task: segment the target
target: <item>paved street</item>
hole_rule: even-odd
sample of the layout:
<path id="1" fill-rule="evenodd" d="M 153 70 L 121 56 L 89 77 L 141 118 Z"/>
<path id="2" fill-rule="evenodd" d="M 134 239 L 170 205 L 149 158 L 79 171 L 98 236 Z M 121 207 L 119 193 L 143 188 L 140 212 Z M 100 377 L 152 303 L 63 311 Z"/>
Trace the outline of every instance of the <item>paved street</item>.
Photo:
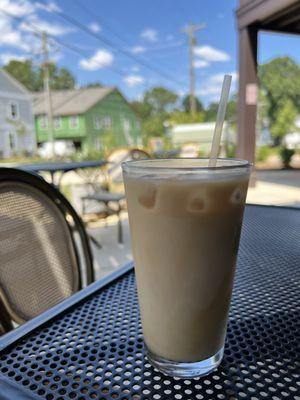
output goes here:
<path id="1" fill-rule="evenodd" d="M 260 170 L 256 171 L 256 176 L 258 181 L 260 181 L 277 184 L 282 184 L 282 185 L 295 187 L 300 189 L 300 169 L 296 169 L 298 170 Z"/>

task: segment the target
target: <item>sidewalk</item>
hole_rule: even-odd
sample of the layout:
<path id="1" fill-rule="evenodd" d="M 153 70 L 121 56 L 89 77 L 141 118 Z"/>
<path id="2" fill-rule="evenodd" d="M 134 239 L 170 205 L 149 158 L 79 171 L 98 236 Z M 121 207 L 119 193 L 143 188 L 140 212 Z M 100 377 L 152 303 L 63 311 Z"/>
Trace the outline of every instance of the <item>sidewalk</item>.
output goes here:
<path id="1" fill-rule="evenodd" d="M 300 188 L 295 187 L 276 183 L 265 182 L 261 181 L 257 181 L 255 188 L 248 188 L 247 203 L 283 206 L 287 206 L 300 207 Z"/>

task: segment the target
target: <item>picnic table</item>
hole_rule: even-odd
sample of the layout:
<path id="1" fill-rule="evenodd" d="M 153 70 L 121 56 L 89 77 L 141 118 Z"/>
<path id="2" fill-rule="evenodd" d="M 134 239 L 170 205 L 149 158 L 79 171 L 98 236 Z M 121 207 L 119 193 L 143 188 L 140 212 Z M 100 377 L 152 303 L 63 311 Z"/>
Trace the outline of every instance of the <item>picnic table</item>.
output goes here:
<path id="1" fill-rule="evenodd" d="M 107 164 L 107 161 L 103 160 L 98 160 L 96 161 L 81 161 L 59 162 L 49 162 L 41 163 L 25 164 L 21 164 L 17 165 L 17 167 L 26 171 L 40 173 L 45 172 L 49 172 L 51 177 L 51 183 L 59 188 L 61 180 L 65 173 L 71 171 L 75 171 L 90 168 L 101 167 Z M 59 177 L 57 178 L 58 173 Z"/>
<path id="2" fill-rule="evenodd" d="M 245 399 L 256 400 L 267 399 L 277 400 L 288 399 L 299 400 L 300 375 L 299 350 L 300 295 L 299 291 L 300 271 L 300 210 L 289 208 L 247 205 L 246 208 L 238 260 L 238 264 L 230 313 L 224 358 L 219 368 L 208 376 L 196 379 L 178 379 L 165 376 L 153 368 L 145 357 L 137 297 L 134 270 L 131 263 L 107 277 L 91 285 L 0 339 L 0 399 L 36 399 L 57 400 L 70 399 L 85 400 L 89 399 L 156 400 L 183 399 L 187 400 L 204 399 Z"/>

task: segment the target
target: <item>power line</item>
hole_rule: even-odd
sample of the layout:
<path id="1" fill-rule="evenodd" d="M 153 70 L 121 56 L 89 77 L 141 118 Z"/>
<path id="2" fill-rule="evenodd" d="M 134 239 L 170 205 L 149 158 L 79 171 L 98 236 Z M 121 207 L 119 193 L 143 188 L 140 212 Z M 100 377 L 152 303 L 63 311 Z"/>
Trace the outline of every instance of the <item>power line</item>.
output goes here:
<path id="1" fill-rule="evenodd" d="M 78 7 L 85 11 L 87 15 L 88 15 L 94 19 L 96 19 L 101 23 L 99 24 L 105 27 L 105 28 L 117 38 L 123 42 L 124 42 L 124 38 L 116 32 L 109 27 L 98 14 L 95 14 L 84 5 L 78 0 L 73 0 L 74 3 L 77 4 Z"/>
<path id="2" fill-rule="evenodd" d="M 90 56 L 90 55 L 84 52 L 79 48 L 78 47 L 71 44 L 67 43 L 56 37 L 48 33 L 48 37 L 52 39 L 51 40 L 73 52 L 85 58 L 91 57 Z M 30 27 L 31 27 L 32 32 L 33 32 L 39 35 L 43 35 L 44 31 L 35 24 L 26 20 L 27 19 L 12 14 L 0 8 L 0 11 L 6 15 L 20 22 L 24 22 L 25 23 Z M 124 72 L 114 67 L 110 66 L 109 65 L 109 69 L 113 71 L 115 73 L 124 78 L 125 75 Z M 100 67 L 100 63 L 95 62 L 97 66 L 97 63 Z M 141 84 L 144 86 L 145 88 L 145 84 Z"/>
<path id="3" fill-rule="evenodd" d="M 47 11 L 55 15 L 57 15 L 66 21 L 70 23 L 88 34 L 107 46 L 134 60 L 136 62 L 159 75 L 165 79 L 177 85 L 182 86 L 183 82 L 178 82 L 172 77 L 167 74 L 163 71 L 157 68 L 143 60 L 136 57 L 132 54 L 126 50 L 121 48 L 110 40 L 99 34 L 94 32 L 89 28 L 83 24 L 72 17 L 60 11 L 49 8 L 45 0 L 39 0 L 44 4 Z"/>

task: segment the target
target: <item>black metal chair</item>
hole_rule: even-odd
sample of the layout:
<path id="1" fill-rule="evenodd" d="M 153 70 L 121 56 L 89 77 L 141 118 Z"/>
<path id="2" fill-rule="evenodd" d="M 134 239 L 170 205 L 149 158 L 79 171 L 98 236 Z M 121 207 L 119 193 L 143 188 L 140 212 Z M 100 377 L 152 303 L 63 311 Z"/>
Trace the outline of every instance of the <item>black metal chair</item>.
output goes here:
<path id="1" fill-rule="evenodd" d="M 12 168 L 0 168 L 0 323 L 3 329 L 7 331 L 13 327 L 12 322 L 20 324 L 36 316 L 79 290 L 85 285 L 94 281 L 93 261 L 88 238 L 83 223 L 72 206 L 60 192 L 38 175 Z"/>

